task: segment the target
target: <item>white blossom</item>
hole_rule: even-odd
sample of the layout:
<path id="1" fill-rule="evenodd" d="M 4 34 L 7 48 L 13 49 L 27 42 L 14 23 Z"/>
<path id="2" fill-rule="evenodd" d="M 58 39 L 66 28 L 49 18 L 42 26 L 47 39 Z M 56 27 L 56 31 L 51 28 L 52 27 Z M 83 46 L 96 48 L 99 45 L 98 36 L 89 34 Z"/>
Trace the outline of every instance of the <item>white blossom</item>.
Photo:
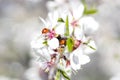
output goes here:
<path id="1" fill-rule="evenodd" d="M 74 51 L 72 52 L 70 56 L 71 66 L 74 70 L 78 70 L 82 67 L 80 66 L 83 65 L 89 62 L 90 60 L 91 59 L 87 56 L 83 54 L 83 51 L 81 47 L 79 47 Z"/>
<path id="2" fill-rule="evenodd" d="M 76 71 L 80 69 L 82 65 L 86 64 L 91 61 L 90 60 L 89 56 L 86 54 L 92 53 L 96 50 L 96 46 L 94 41 L 86 35 L 86 34 L 90 34 L 97 30 L 99 25 L 98 24 L 93 17 L 87 16 L 84 15 L 84 5 L 80 2 L 77 0 L 74 3 L 74 0 L 71 0 L 67 2 L 66 0 L 57 0 L 53 1 L 49 1 L 47 5 L 48 6 L 50 11 L 46 20 L 40 18 L 46 27 L 47 28 L 44 28 L 42 33 L 43 37 L 41 38 L 36 39 L 36 40 L 31 42 L 32 48 L 36 50 L 37 53 L 39 53 L 40 59 L 40 65 L 45 71 L 47 70 L 51 71 L 48 73 L 53 73 L 49 75 L 53 75 L 54 69 L 55 67 L 56 71 L 58 69 L 65 71 L 65 73 L 69 75 L 70 77 L 72 69 L 73 70 Z M 59 20 L 60 18 L 60 22 Z M 71 72 L 68 72 L 69 71 Z"/>

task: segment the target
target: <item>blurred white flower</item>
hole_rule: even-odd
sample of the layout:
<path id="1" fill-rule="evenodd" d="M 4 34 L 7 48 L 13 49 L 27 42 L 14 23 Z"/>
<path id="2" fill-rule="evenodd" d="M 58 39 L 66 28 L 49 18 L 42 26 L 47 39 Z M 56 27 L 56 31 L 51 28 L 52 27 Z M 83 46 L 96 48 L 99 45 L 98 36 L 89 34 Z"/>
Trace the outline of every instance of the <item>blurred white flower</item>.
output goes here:
<path id="1" fill-rule="evenodd" d="M 34 80 L 32 79 L 39 80 L 44 80 L 40 78 L 39 72 L 39 68 L 37 66 L 35 67 L 30 68 L 24 73 L 26 74 L 24 74 L 27 80 Z"/>
<path id="2" fill-rule="evenodd" d="M 41 0 L 25 0 L 28 2 L 37 3 L 43 1 Z"/>
<path id="3" fill-rule="evenodd" d="M 7 76 L 0 76 L 0 80 L 21 80 L 16 78 L 11 78 Z"/>
<path id="4" fill-rule="evenodd" d="M 52 1 L 48 1 L 46 5 L 48 9 L 48 10 L 52 11 L 57 8 L 65 4 L 66 2 L 66 0 L 56 0 Z"/>
<path id="5" fill-rule="evenodd" d="M 90 34 L 97 30 L 99 26 L 98 22 L 92 17 L 88 16 L 86 16 L 80 19 L 80 26 L 83 26 L 84 28 L 85 33 Z"/>
<path id="6" fill-rule="evenodd" d="M 120 73 L 119 73 L 115 75 L 111 78 L 109 79 L 112 80 L 120 80 Z"/>

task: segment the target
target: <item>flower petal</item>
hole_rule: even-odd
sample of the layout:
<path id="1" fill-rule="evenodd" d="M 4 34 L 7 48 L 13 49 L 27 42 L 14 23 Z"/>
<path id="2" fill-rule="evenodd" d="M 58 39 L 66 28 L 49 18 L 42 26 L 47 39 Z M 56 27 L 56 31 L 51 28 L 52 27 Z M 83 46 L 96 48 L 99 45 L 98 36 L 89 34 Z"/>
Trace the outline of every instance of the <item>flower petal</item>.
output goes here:
<path id="1" fill-rule="evenodd" d="M 98 29 L 99 25 L 95 20 L 94 18 L 90 17 L 82 17 L 84 18 L 80 19 L 79 24 L 80 22 L 80 25 L 84 27 L 85 33 L 91 34 L 92 33 Z"/>
<path id="2" fill-rule="evenodd" d="M 71 35 L 73 32 L 73 26 L 70 26 L 69 24 L 69 34 Z"/>
<path id="3" fill-rule="evenodd" d="M 80 62 L 78 55 L 76 54 L 71 54 L 70 57 L 70 61 L 71 67 L 75 70 L 76 70 L 80 69 L 81 66 L 79 60 Z"/>
<path id="4" fill-rule="evenodd" d="M 75 36 L 77 40 L 81 40 L 83 37 L 84 36 L 82 27 L 78 28 L 80 27 L 75 27 L 74 36 Z"/>
<path id="5" fill-rule="evenodd" d="M 52 11 L 54 12 L 49 12 L 48 15 L 48 19 L 47 17 L 48 23 L 47 22 L 48 26 L 52 28 L 56 26 L 57 22 L 58 17 L 59 19 L 59 15 L 58 11 Z"/>
<path id="6" fill-rule="evenodd" d="M 39 38 L 41 39 L 36 39 L 32 41 L 31 42 L 31 47 L 35 49 L 37 49 L 41 48 L 45 46 L 45 44 L 43 44 L 44 40 L 43 38 Z"/>
<path id="7" fill-rule="evenodd" d="M 81 4 L 76 8 L 78 9 L 74 9 L 74 13 L 73 11 L 75 19 L 79 19 L 83 14 L 84 8 L 83 4 Z"/>
<path id="8" fill-rule="evenodd" d="M 51 57 L 48 51 L 47 47 L 46 47 L 44 48 L 43 48 L 37 51 L 39 53 L 40 59 L 41 62 L 45 62 L 50 61 Z"/>
<path id="9" fill-rule="evenodd" d="M 62 23 L 60 25 L 55 28 L 55 33 L 57 34 L 64 35 L 65 33 L 65 25 L 66 24 Z"/>
<path id="10" fill-rule="evenodd" d="M 81 66 L 82 65 L 86 64 L 86 63 L 90 62 L 90 58 L 88 56 L 84 55 L 79 55 L 80 57 L 79 58 Z"/>
<path id="11" fill-rule="evenodd" d="M 59 47 L 59 42 L 57 38 L 53 38 L 50 40 L 48 40 L 48 44 L 51 49 L 55 49 Z"/>
<path id="12" fill-rule="evenodd" d="M 79 47 L 71 53 L 70 54 L 70 59 L 71 67 L 75 70 L 77 70 L 81 68 L 81 64 L 80 57 L 82 56 L 79 56 L 83 54 L 81 47 Z"/>

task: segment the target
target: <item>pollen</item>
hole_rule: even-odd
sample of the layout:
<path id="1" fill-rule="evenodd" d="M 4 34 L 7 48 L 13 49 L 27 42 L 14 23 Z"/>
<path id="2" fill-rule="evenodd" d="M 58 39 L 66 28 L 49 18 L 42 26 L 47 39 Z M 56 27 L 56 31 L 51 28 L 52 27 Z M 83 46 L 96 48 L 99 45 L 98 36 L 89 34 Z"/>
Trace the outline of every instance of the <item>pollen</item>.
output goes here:
<path id="1" fill-rule="evenodd" d="M 61 40 L 60 41 L 60 45 L 65 45 L 66 41 L 63 39 Z"/>
<path id="2" fill-rule="evenodd" d="M 45 34 L 49 32 L 49 29 L 45 28 L 42 30 L 42 34 Z"/>

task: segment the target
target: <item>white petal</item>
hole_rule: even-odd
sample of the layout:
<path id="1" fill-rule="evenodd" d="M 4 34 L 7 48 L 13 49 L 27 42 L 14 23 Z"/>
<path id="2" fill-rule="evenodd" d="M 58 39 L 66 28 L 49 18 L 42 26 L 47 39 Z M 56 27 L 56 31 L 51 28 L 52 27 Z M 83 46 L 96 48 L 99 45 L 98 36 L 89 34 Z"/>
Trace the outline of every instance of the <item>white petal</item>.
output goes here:
<path id="1" fill-rule="evenodd" d="M 77 54 L 73 54 L 73 52 L 70 56 L 70 60 L 71 66 L 74 70 L 76 70 L 80 69 L 81 66 L 79 60 L 80 62 L 78 55 Z"/>
<path id="2" fill-rule="evenodd" d="M 59 13 L 56 11 L 52 11 L 54 12 L 49 12 L 48 15 L 48 19 L 47 17 L 48 21 L 50 27 L 55 27 L 57 23 L 57 19 L 59 18 Z"/>
<path id="3" fill-rule="evenodd" d="M 98 29 L 99 25 L 95 20 L 94 18 L 90 17 L 84 17 L 80 20 L 79 24 L 80 22 L 80 25 L 84 27 L 85 32 L 90 34 L 91 33 L 92 33 Z"/>
<path id="4" fill-rule="evenodd" d="M 81 28 L 77 27 L 76 26 L 74 33 L 75 36 L 77 40 L 81 40 L 82 39 L 84 35 L 82 27 Z"/>
<path id="5" fill-rule="evenodd" d="M 82 56 L 79 56 L 83 54 L 81 47 L 79 47 L 71 53 L 70 54 L 70 59 L 71 67 L 75 70 L 77 70 L 81 68 L 81 64 L 80 57 Z"/>
<path id="6" fill-rule="evenodd" d="M 47 27 L 47 23 L 44 19 L 39 16 L 39 18 L 42 22 L 44 25 L 45 26 Z"/>
<path id="7" fill-rule="evenodd" d="M 78 55 L 82 55 L 83 54 L 83 50 L 81 45 L 71 53 L 75 54 L 73 53 L 78 53 Z"/>
<path id="8" fill-rule="evenodd" d="M 38 54 L 40 58 L 40 61 L 44 62 L 49 61 L 50 61 L 51 57 L 50 56 L 50 52 L 49 54 L 48 50 L 46 46 L 45 48 L 43 48 L 37 51 L 39 54 Z"/>
<path id="9" fill-rule="evenodd" d="M 38 39 L 31 41 L 31 47 L 37 49 L 44 47 L 46 45 L 43 44 L 44 40 L 45 39 L 39 38 L 41 39 Z"/>
<path id="10" fill-rule="evenodd" d="M 84 55 L 79 55 L 80 57 L 79 58 L 81 66 L 82 65 L 86 64 L 86 63 L 90 62 L 90 58 L 88 56 Z"/>
<path id="11" fill-rule="evenodd" d="M 74 18 L 73 17 L 73 13 L 69 11 L 68 14 L 69 22 L 72 22 Z"/>
<path id="12" fill-rule="evenodd" d="M 55 28 L 55 31 L 57 34 L 64 35 L 65 31 L 65 24 L 61 23 L 60 25 Z"/>
<path id="13" fill-rule="evenodd" d="M 81 41 L 83 42 L 87 42 L 87 39 L 85 35 L 83 35 L 83 37 Z"/>
<path id="14" fill-rule="evenodd" d="M 83 65 L 89 62 L 90 62 L 90 58 L 87 56 L 83 54 L 82 46 L 79 46 L 76 50 L 71 53 L 70 57 L 71 67 L 75 70 L 76 70 L 80 69 L 81 65 Z"/>
<path id="15" fill-rule="evenodd" d="M 82 3 L 79 3 L 81 2 L 77 0 L 73 1 L 75 0 L 71 0 L 69 1 L 70 9 L 73 13 L 74 18 L 77 19 L 81 17 L 83 13 L 84 9 L 84 7 Z"/>
<path id="16" fill-rule="evenodd" d="M 73 26 L 69 26 L 69 34 L 71 35 L 73 32 Z"/>
<path id="17" fill-rule="evenodd" d="M 79 7 L 76 8 L 76 10 L 74 10 L 74 13 L 73 11 L 75 19 L 79 19 L 83 14 L 84 8 L 83 4 L 80 4 Z"/>
<path id="18" fill-rule="evenodd" d="M 48 50 L 49 54 L 54 54 L 55 52 L 55 51 L 48 47 Z"/>
<path id="19" fill-rule="evenodd" d="M 51 49 L 55 49 L 59 47 L 59 42 L 57 38 L 53 38 L 50 40 L 48 40 L 48 44 Z"/>

